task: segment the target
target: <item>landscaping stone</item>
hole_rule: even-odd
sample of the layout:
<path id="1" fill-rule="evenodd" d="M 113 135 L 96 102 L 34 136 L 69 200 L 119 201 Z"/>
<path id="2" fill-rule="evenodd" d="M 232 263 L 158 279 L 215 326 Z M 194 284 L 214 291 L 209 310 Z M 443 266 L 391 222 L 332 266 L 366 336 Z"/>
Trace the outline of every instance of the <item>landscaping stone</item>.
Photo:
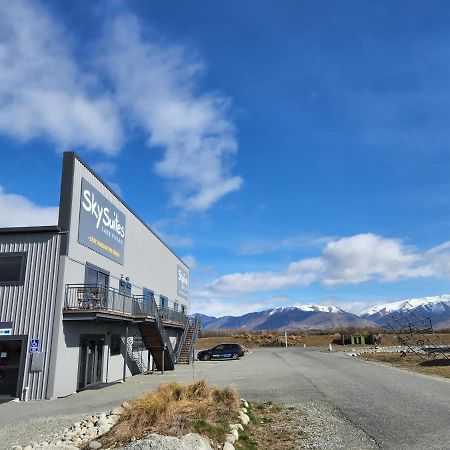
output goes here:
<path id="1" fill-rule="evenodd" d="M 234 445 L 228 442 L 225 442 L 222 448 L 224 450 L 235 450 L 235 449 Z"/>
<path id="2" fill-rule="evenodd" d="M 230 433 L 225 436 L 225 441 L 230 443 L 233 444 L 235 443 L 236 439 L 234 435 Z"/>
<path id="3" fill-rule="evenodd" d="M 181 437 L 163 436 L 156 434 L 151 434 L 145 438 L 131 443 L 121 449 L 124 450 L 213 450 L 208 440 L 200 435 L 194 433 L 190 433 Z M 235 449 L 233 445 L 231 449 Z"/>
<path id="4" fill-rule="evenodd" d="M 102 446 L 99 442 L 94 440 L 94 441 L 89 442 L 88 447 L 90 448 L 88 449 L 95 450 L 100 449 Z"/>

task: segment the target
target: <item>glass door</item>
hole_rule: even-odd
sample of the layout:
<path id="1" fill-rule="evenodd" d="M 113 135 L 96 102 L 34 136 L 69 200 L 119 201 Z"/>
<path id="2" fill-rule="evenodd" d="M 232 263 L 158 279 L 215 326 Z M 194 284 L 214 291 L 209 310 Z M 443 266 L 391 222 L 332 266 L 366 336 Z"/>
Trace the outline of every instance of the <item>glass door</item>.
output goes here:
<path id="1" fill-rule="evenodd" d="M 0 341 L 0 395 L 4 395 L 16 397 L 17 393 L 17 385 L 19 380 L 22 345 L 22 340 L 7 340 L 3 341 Z"/>
<path id="2" fill-rule="evenodd" d="M 78 388 L 81 389 L 87 386 L 102 382 L 103 354 L 104 338 L 87 337 L 81 338 L 80 349 L 79 377 Z"/>

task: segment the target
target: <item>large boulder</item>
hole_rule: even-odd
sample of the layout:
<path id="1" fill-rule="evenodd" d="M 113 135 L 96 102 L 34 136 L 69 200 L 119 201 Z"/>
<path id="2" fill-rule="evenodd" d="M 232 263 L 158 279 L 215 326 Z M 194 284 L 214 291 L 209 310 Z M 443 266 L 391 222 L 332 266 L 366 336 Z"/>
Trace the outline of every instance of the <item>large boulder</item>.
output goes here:
<path id="1" fill-rule="evenodd" d="M 156 434 L 151 434 L 140 440 L 133 442 L 122 448 L 122 450 L 213 450 L 208 440 L 200 435 L 194 433 L 190 433 L 181 437 L 164 436 Z"/>

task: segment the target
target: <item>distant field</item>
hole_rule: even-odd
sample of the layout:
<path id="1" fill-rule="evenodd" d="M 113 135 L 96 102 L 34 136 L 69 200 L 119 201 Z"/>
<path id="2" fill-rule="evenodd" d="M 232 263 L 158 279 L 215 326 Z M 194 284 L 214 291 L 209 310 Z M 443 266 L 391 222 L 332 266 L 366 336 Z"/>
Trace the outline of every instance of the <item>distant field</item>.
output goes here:
<path id="1" fill-rule="evenodd" d="M 258 332 L 233 333 L 228 330 L 224 330 L 223 336 L 218 336 L 202 337 L 197 340 L 196 347 L 197 350 L 210 348 L 224 342 L 236 342 L 248 348 L 269 346 L 270 347 L 284 345 L 284 334 L 273 332 L 262 333 Z M 297 332 L 297 334 L 288 334 L 288 346 L 297 346 L 302 347 L 306 344 L 307 347 L 323 347 L 327 346 L 331 343 L 337 348 L 344 348 L 340 343 L 340 333 L 330 334 L 310 334 Z M 399 345 L 396 336 L 392 334 L 384 334 L 382 340 L 382 345 Z M 439 336 L 444 343 L 450 344 L 450 333 L 445 334 L 439 334 Z M 345 348 L 358 346 L 345 345 Z M 216 329 L 215 333 L 221 332 Z"/>
<path id="2" fill-rule="evenodd" d="M 430 359 L 422 360 L 418 355 L 412 354 L 408 354 L 404 357 L 400 357 L 400 354 L 394 353 L 365 353 L 357 357 L 367 360 L 380 362 L 404 369 L 431 375 L 440 376 L 446 378 L 450 378 L 450 360 L 434 360 Z"/>

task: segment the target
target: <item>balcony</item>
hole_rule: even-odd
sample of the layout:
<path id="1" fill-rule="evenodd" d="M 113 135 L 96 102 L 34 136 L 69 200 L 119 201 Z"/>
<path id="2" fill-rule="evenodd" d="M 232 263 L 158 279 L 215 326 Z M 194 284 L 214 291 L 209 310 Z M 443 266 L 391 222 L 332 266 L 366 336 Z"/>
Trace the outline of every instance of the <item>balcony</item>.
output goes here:
<path id="1" fill-rule="evenodd" d="M 65 298 L 63 311 L 65 319 L 72 320 L 100 319 L 121 320 L 125 320 L 135 322 L 146 320 L 155 320 L 157 316 L 166 325 L 183 326 L 187 323 L 188 318 L 184 313 L 168 308 L 158 308 L 154 298 L 147 298 L 140 296 L 129 295 L 107 286 L 79 284 L 75 285 L 71 284 L 66 286 Z"/>

